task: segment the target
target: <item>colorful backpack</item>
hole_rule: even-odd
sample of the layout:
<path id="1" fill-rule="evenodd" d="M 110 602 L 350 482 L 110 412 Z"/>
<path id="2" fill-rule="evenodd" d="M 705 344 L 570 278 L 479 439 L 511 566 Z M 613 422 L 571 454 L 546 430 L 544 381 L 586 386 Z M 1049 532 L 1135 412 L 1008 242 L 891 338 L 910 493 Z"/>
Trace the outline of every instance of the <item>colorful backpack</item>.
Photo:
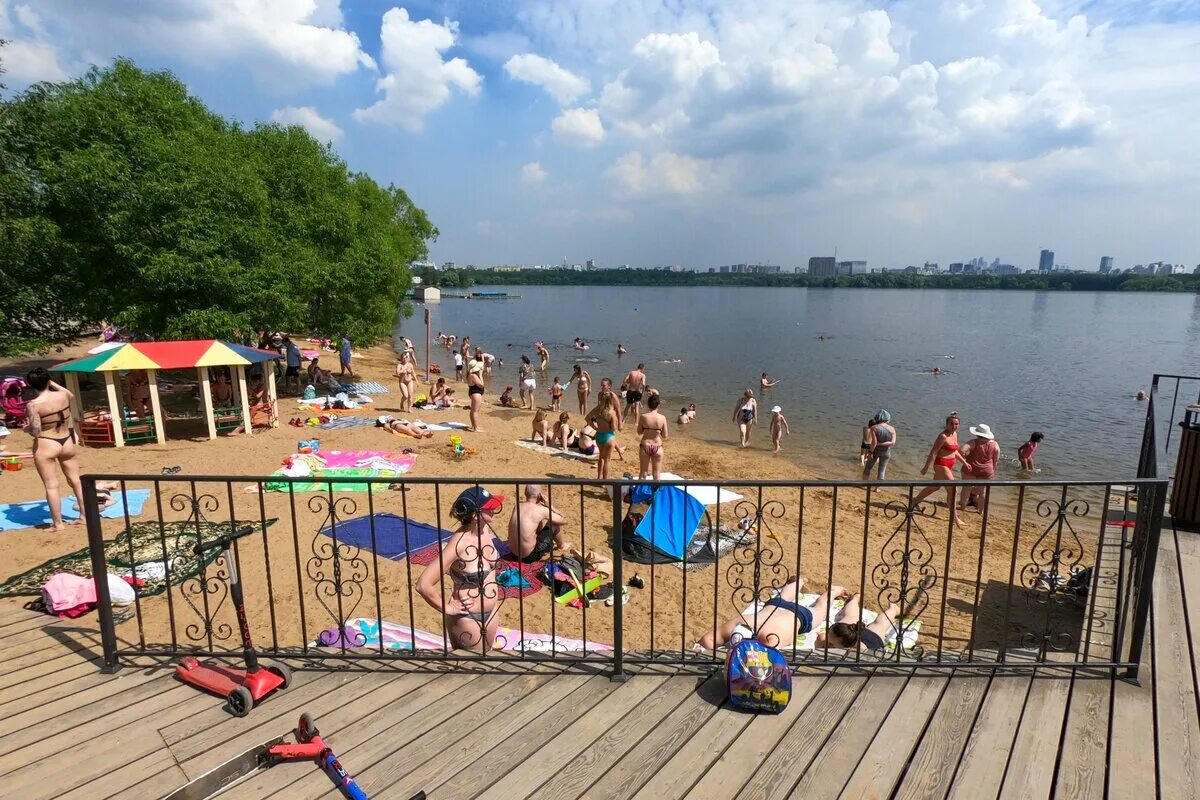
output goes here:
<path id="1" fill-rule="evenodd" d="M 786 708 L 790 698 L 792 683 L 792 674 L 786 660 L 780 651 L 753 639 L 743 639 L 730 647 L 725 666 L 726 683 L 731 703 L 736 708 L 774 713 L 780 713 Z"/>

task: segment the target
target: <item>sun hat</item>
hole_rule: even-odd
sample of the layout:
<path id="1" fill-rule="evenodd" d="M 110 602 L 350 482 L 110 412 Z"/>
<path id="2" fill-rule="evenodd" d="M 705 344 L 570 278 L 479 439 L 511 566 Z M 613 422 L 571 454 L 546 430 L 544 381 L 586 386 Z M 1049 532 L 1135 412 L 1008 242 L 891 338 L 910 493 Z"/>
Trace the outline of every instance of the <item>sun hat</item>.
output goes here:
<path id="1" fill-rule="evenodd" d="M 974 436 L 994 441 L 995 437 L 991 431 L 989 426 L 981 423 L 977 427 L 973 426 L 969 428 L 969 432 Z"/>
<path id="2" fill-rule="evenodd" d="M 776 405 L 772 407 L 771 412 L 774 413 L 781 413 L 782 409 L 780 405 Z"/>
<path id="3" fill-rule="evenodd" d="M 494 495 L 482 487 L 474 486 L 464 490 L 454 502 L 451 509 L 451 514 L 459 519 L 475 514 L 482 510 L 498 510 L 504 502 L 504 496 Z"/>
<path id="4" fill-rule="evenodd" d="M 876 419 L 880 422 L 886 422 L 890 421 L 890 413 L 885 410 L 880 410 L 876 415 Z"/>

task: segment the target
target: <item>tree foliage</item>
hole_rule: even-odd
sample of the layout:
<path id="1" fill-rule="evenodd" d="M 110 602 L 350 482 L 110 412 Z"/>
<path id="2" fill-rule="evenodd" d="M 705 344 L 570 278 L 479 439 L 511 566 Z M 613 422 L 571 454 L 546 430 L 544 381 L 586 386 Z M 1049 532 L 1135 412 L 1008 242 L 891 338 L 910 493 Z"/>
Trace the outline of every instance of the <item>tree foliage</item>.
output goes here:
<path id="1" fill-rule="evenodd" d="M 108 319 L 155 338 L 229 337 L 239 330 L 312 330 L 367 342 L 388 335 L 409 282 L 407 263 L 423 257 L 437 230 L 399 187 L 381 187 L 364 174 L 354 173 L 327 147 L 296 126 L 260 125 L 248 130 L 211 112 L 168 72 L 144 72 L 129 61 L 121 60 L 74 81 L 36 85 L 0 106 L 0 249 L 0 272 L 9 296 L 0 300 L 0 328 L 43 339 L 71 333 L 78 325 Z"/>

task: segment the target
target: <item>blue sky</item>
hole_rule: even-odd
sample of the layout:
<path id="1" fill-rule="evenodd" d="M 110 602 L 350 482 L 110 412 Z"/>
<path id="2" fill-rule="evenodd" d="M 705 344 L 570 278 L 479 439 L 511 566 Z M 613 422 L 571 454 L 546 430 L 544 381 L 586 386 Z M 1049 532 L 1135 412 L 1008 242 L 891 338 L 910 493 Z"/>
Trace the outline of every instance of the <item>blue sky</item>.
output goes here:
<path id="1" fill-rule="evenodd" d="M 10 88 L 64 78 L 123 54 L 150 68 L 170 68 L 213 109 L 246 122 L 275 120 L 303 125 L 335 146 L 352 167 L 405 187 L 442 230 L 433 258 L 483 264 L 573 261 L 704 267 L 747 260 L 794 265 L 833 251 L 880 266 L 986 257 L 1034 267 L 1040 247 L 1053 247 L 1062 263 L 1093 270 L 1106 254 L 1123 266 L 1158 260 L 1200 262 L 1200 157 L 1200 0 L 667 0 L 548 0 L 403 3 L 339 0 L 0 0 L 0 37 L 12 40 L 2 55 Z"/>

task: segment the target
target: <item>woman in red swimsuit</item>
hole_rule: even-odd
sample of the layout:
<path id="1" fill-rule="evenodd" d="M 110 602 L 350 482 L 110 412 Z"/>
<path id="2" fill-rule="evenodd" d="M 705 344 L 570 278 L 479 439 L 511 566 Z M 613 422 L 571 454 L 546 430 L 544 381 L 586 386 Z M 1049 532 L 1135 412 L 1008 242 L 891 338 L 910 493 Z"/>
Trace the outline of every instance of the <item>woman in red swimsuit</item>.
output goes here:
<path id="1" fill-rule="evenodd" d="M 924 465 L 921 470 L 922 475 L 926 475 L 932 463 L 935 479 L 945 481 L 955 480 L 953 471 L 957 462 L 967 463 L 959 449 L 957 433 L 959 425 L 958 415 L 954 411 L 946 419 L 945 427 L 935 440 Z M 961 524 L 955 504 L 955 488 L 946 486 L 947 503 L 955 525 Z M 939 487 L 928 486 L 914 498 L 914 507 L 930 495 L 937 491 Z"/>

